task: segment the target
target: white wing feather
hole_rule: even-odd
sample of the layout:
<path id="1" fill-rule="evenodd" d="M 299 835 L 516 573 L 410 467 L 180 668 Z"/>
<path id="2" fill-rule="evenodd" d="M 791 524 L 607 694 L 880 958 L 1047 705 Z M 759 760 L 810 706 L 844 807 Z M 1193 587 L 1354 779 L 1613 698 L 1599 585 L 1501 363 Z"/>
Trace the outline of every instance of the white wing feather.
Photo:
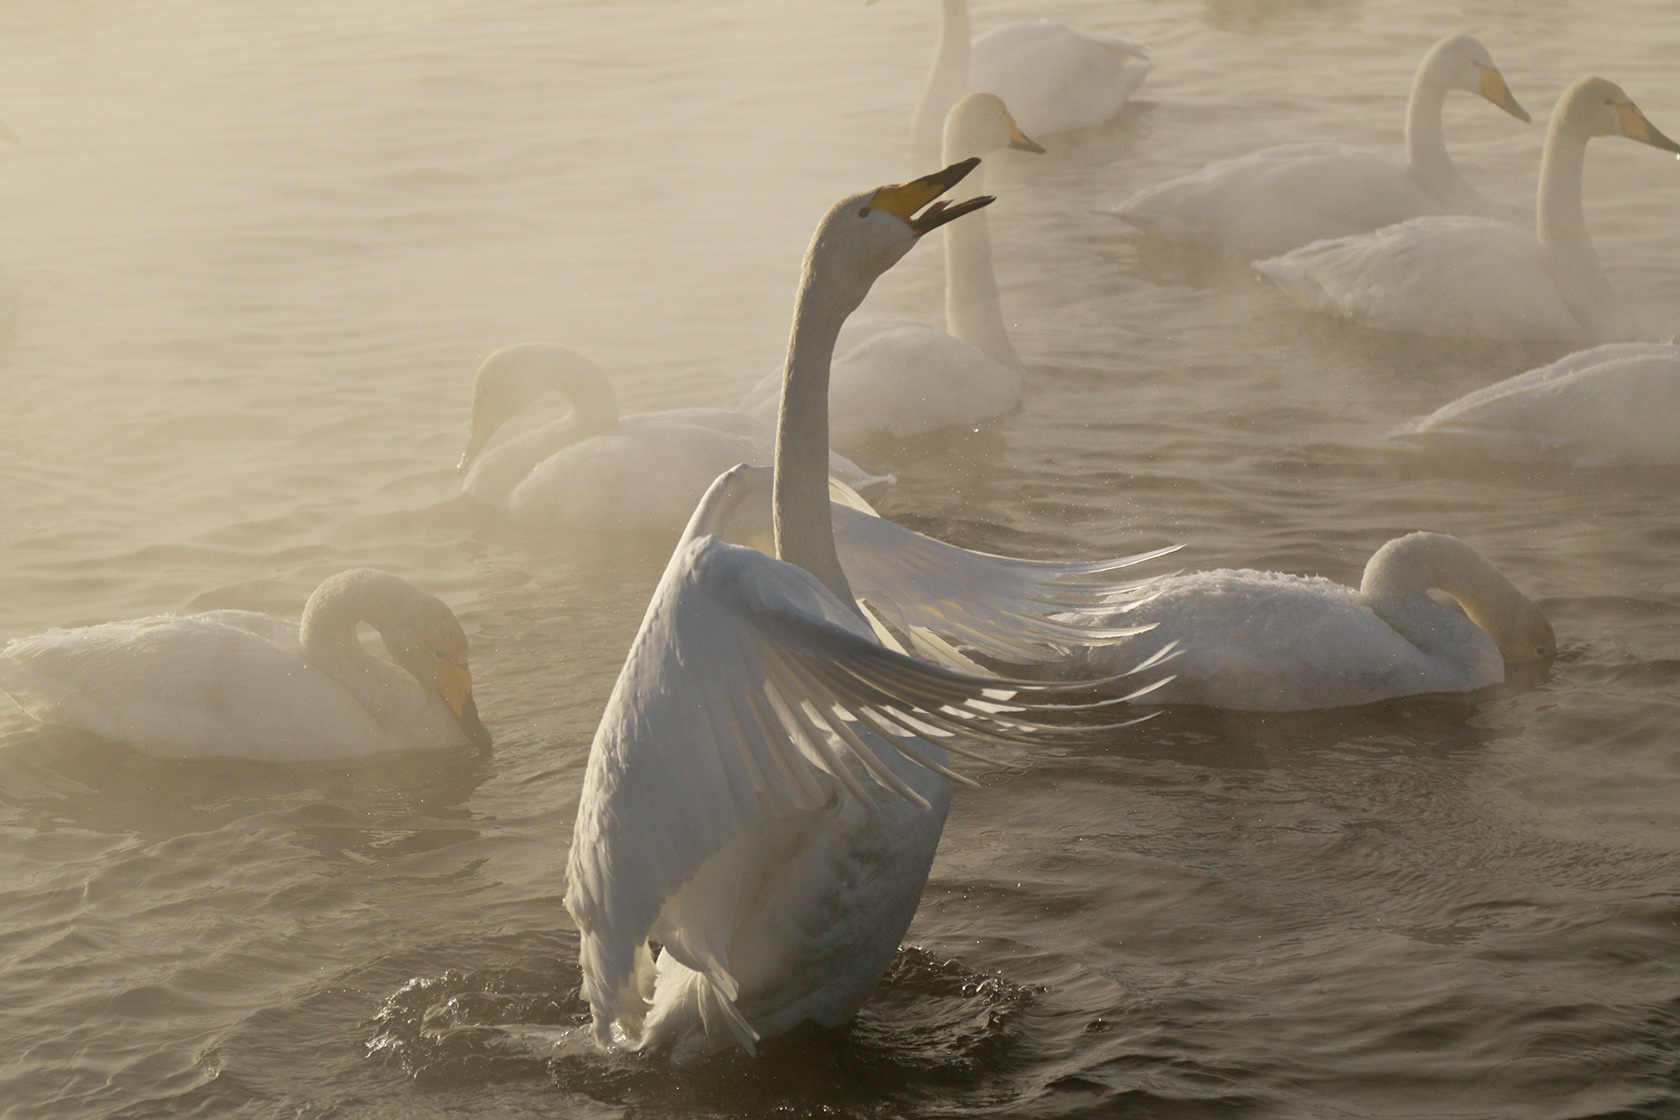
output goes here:
<path id="1" fill-rule="evenodd" d="M 1074 689 L 973 675 L 916 660 L 881 645 L 866 623 L 803 569 L 709 535 L 725 481 L 748 474 L 740 468 L 721 481 L 702 503 L 656 590 L 608 704 L 593 744 L 575 827 L 566 903 L 580 930 L 584 985 L 604 1045 L 614 1021 L 639 1022 L 644 1011 L 646 938 L 664 906 L 728 842 L 767 820 L 819 807 L 843 790 L 867 805 L 886 795 L 922 801 L 885 763 L 894 754 L 963 781 L 925 753 L 925 738 L 966 754 L 955 738 L 994 743 L 1040 743 L 1090 730 L 1038 725 L 1032 717 L 1067 708 Z M 706 972 L 708 950 L 687 946 L 685 965 Z M 734 981 L 725 974 L 712 979 L 727 994 Z"/>

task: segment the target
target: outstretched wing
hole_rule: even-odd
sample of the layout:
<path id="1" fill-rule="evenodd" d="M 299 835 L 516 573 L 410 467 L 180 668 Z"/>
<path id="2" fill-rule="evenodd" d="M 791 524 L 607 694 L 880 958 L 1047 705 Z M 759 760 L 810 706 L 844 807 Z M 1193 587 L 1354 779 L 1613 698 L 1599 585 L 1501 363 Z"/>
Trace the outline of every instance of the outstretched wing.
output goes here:
<path id="1" fill-rule="evenodd" d="M 1033 745 L 1087 734 L 1110 702 L 1080 706 L 1073 686 L 1033 684 L 964 673 L 917 660 L 882 646 L 861 617 L 802 569 L 709 535 L 710 518 L 731 471 L 707 496 L 657 587 L 593 741 L 573 838 L 566 903 L 580 930 L 584 985 L 603 1044 L 614 1020 L 639 1021 L 645 1005 L 636 980 L 637 956 L 663 906 L 724 845 L 765 819 L 820 807 L 834 796 L 853 796 L 868 805 L 892 795 L 923 801 L 882 761 L 896 753 L 958 781 L 965 781 L 925 753 L 928 739 L 960 753 L 973 753 L 959 742 Z M 1086 725 L 1041 722 L 1056 713 L 1081 714 Z"/>
<path id="2" fill-rule="evenodd" d="M 977 668 L 964 651 L 1008 664 L 1027 665 L 1066 660 L 1071 651 L 1098 646 L 1141 633 L 1152 627 L 1125 625 L 1125 613 L 1152 597 L 1157 576 L 1128 579 L 1119 572 L 1176 551 L 1176 546 L 1115 558 L 1086 562 L 1033 561 L 993 555 L 946 544 L 880 517 L 854 490 L 830 478 L 831 509 L 838 556 L 855 596 L 917 655 L 963 670 Z M 728 538 L 770 551 L 769 471 L 745 477 L 742 501 L 727 518 Z"/>

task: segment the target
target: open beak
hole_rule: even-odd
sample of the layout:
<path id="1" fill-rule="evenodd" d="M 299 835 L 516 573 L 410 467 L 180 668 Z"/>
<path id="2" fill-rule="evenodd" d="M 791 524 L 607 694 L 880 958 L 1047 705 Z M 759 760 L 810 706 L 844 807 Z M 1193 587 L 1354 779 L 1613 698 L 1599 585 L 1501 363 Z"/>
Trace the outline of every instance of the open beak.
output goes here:
<path id="1" fill-rule="evenodd" d="M 995 200 L 993 196 L 981 196 L 953 204 L 934 200 L 961 180 L 980 163 L 979 157 L 971 157 L 937 172 L 904 183 L 880 187 L 864 209 L 885 211 L 905 221 L 916 235 L 920 236 L 963 215 L 982 208 Z"/>
<path id="2" fill-rule="evenodd" d="M 471 745 L 478 750 L 488 750 L 492 744 L 491 736 L 480 720 L 472 694 L 470 672 L 466 667 L 442 660 L 439 664 L 436 682 L 438 692 L 452 711 Z"/>
<path id="3" fill-rule="evenodd" d="M 1680 153 L 1680 145 L 1656 129 L 1634 104 L 1629 102 L 1615 104 L 1623 134 L 1629 138 L 1669 152 Z"/>
<path id="4" fill-rule="evenodd" d="M 1479 66 L 1480 82 L 1480 91 L 1485 98 L 1518 119 L 1526 123 L 1531 123 L 1531 116 L 1516 100 L 1510 91 L 1501 73 L 1496 67 L 1486 66 Z"/>

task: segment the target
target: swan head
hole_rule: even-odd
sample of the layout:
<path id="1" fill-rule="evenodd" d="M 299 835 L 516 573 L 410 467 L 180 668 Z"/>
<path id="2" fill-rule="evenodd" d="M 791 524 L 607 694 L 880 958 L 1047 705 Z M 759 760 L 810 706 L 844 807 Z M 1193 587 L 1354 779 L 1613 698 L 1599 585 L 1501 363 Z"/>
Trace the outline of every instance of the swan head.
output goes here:
<path id="1" fill-rule="evenodd" d="M 416 678 L 422 686 L 435 692 L 446 703 L 472 746 L 482 751 L 491 747 L 491 738 L 479 717 L 473 696 L 466 638 L 453 612 L 440 600 L 414 588 L 415 595 L 406 602 L 399 616 L 386 619 L 379 630 L 393 661 Z"/>
<path id="2" fill-rule="evenodd" d="M 1616 84 L 1601 78 L 1590 77 L 1578 80 L 1561 95 L 1553 127 L 1570 129 L 1587 136 L 1622 136 L 1669 152 L 1680 153 L 1680 145 L 1655 128 L 1627 94 Z"/>
<path id="3" fill-rule="evenodd" d="M 1487 48 L 1478 40 L 1468 35 L 1457 35 L 1444 38 L 1432 48 L 1423 65 L 1424 69 L 1438 73 L 1446 88 L 1461 90 L 1483 97 L 1524 123 L 1531 122 L 1531 116 L 1516 100 Z"/>
<path id="4" fill-rule="evenodd" d="M 993 151 L 1006 148 L 1042 154 L 1045 150 L 1042 146 L 1025 136 L 1007 109 L 1002 99 L 991 93 L 975 92 L 967 95 L 954 106 L 946 118 L 943 141 L 945 158 L 949 160 L 960 157 L 981 156 Z"/>
<path id="5" fill-rule="evenodd" d="M 939 199 L 981 162 L 976 156 L 905 183 L 893 184 L 849 196 L 833 206 L 821 221 L 805 258 L 806 291 L 819 285 L 831 301 L 830 310 L 847 316 L 860 305 L 870 286 L 928 232 L 993 202 L 993 196 L 980 196 L 952 204 Z"/>
<path id="6" fill-rule="evenodd" d="M 585 429 L 580 436 L 617 424 L 616 402 L 609 382 L 593 362 L 574 350 L 554 344 L 528 343 L 505 346 L 486 357 L 475 375 L 468 442 L 456 469 L 464 473 L 502 425 L 549 391 L 566 395 L 573 408 L 573 418 Z"/>

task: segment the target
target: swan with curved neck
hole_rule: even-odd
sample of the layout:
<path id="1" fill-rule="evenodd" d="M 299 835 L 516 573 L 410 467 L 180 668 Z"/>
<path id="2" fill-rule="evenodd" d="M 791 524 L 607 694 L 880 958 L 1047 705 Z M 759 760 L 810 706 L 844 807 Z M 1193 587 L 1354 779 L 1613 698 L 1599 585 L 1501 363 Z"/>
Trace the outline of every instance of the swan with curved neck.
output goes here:
<path id="1" fill-rule="evenodd" d="M 611 384 L 593 362 L 569 348 L 548 344 L 521 344 L 502 348 L 486 358 L 475 377 L 469 438 L 460 465 L 463 491 L 530 529 L 558 527 L 610 531 L 678 533 L 716 474 L 739 462 L 768 465 L 774 452 L 775 428 L 769 421 L 722 409 L 694 407 L 620 417 Z M 492 444 L 504 425 L 548 394 L 556 394 L 570 405 L 566 415 Z M 844 483 L 856 487 L 882 482 L 840 455 L 832 455 L 828 466 Z"/>
<path id="2" fill-rule="evenodd" d="M 1442 112 L 1447 93 L 1457 90 L 1481 96 L 1525 123 L 1531 118 L 1513 96 L 1485 46 L 1467 34 L 1444 37 L 1426 53 L 1413 79 L 1405 120 L 1406 165 L 1401 168 L 1369 152 L 1323 143 L 1294 144 L 1262 149 L 1147 188 L 1110 211 L 1141 230 L 1166 239 L 1209 244 L 1254 257 L 1274 255 L 1317 240 L 1371 230 L 1423 214 L 1458 213 L 1505 219 L 1511 215 L 1470 186 L 1449 156 L 1443 137 Z"/>
<path id="3" fill-rule="evenodd" d="M 901 319 L 859 319 L 847 321 L 837 336 L 829 397 L 831 437 L 835 445 L 848 450 L 883 435 L 902 439 L 943 428 L 974 424 L 1012 409 L 1020 403 L 1022 364 L 1006 328 L 984 212 L 969 221 L 945 228 L 946 331 Z M 945 121 L 944 146 L 947 166 L 1004 148 L 1041 154 L 1043 148 L 1024 134 L 999 97 L 977 92 L 960 99 Z M 768 420 L 780 408 L 782 370 L 767 374 L 742 401 L 742 411 Z"/>
<path id="4" fill-rule="evenodd" d="M 1131 624 L 1156 623 L 1150 640 L 1176 640 L 1185 652 L 1174 662 L 1175 678 L 1155 691 L 1150 702 L 1268 711 L 1301 710 L 1364 704 L 1403 695 L 1474 690 L 1503 682 L 1506 666 L 1532 663 L 1555 655 L 1555 638 L 1547 617 L 1472 547 L 1449 535 L 1419 532 L 1387 542 L 1369 560 L 1358 592 L 1322 578 L 1226 569 L 1163 578 L 1148 585 L 1153 595 L 1123 616 Z M 1461 610 L 1436 601 L 1431 590 L 1453 597 Z M 1123 645 L 1099 652 L 1098 662 L 1126 651 Z"/>
<path id="5" fill-rule="evenodd" d="M 1600 78 L 1583 78 L 1563 91 L 1549 125 L 1541 165 L 1535 233 L 1487 218 L 1420 217 L 1368 234 L 1321 242 L 1255 265 L 1302 306 L 1388 329 L 1450 337 L 1501 339 L 1547 338 L 1605 340 L 1636 334 L 1638 324 L 1606 279 L 1593 246 L 1582 211 L 1582 173 L 1588 141 L 1597 136 L 1622 136 L 1669 152 L 1680 152 L 1680 146 L 1656 129 L 1619 86 Z"/>
<path id="6" fill-rule="evenodd" d="M 1029 135 L 1048 135 L 1097 125 L 1116 115 L 1153 67 L 1140 47 L 1112 36 L 1087 34 L 1047 20 L 1013 22 L 972 38 L 968 0 L 941 0 L 941 21 L 932 70 L 911 122 L 914 157 L 918 171 L 935 165 L 941 156 L 943 130 L 950 111 L 969 90 L 990 92 L 1003 99 Z"/>
<path id="7" fill-rule="evenodd" d="M 10 642 L 0 654 L 0 684 L 24 710 L 43 722 L 67 724 L 161 757 L 236 756 L 277 761 L 343 758 L 401 749 L 489 747 L 491 741 L 476 712 L 465 636 L 448 606 L 389 572 L 358 568 L 327 577 L 309 597 L 300 626 L 254 612 L 234 610 L 160 616 L 69 630 L 55 630 Z M 364 622 L 378 631 L 392 660 L 376 658 L 361 646 L 356 627 Z"/>
<path id="8" fill-rule="evenodd" d="M 825 215 L 806 255 L 787 355 L 772 486 L 774 557 L 720 540 L 716 532 L 758 483 L 752 468 L 740 466 L 718 478 L 696 509 L 645 615 L 592 744 L 569 860 L 566 904 L 580 931 L 580 960 L 599 1044 L 668 1052 L 680 1061 L 734 1045 L 752 1052 L 759 1040 L 810 1020 L 829 1027 L 847 1022 L 874 991 L 917 907 L 950 801 L 951 772 L 944 746 L 1061 735 L 1033 720 L 1039 698 L 1069 693 L 919 662 L 894 649 L 872 628 L 840 565 L 829 511 L 826 386 L 840 328 L 876 279 L 929 231 L 991 202 L 986 196 L 951 205 L 934 200 L 977 164 L 972 158 L 931 176 L 845 198 Z"/>

